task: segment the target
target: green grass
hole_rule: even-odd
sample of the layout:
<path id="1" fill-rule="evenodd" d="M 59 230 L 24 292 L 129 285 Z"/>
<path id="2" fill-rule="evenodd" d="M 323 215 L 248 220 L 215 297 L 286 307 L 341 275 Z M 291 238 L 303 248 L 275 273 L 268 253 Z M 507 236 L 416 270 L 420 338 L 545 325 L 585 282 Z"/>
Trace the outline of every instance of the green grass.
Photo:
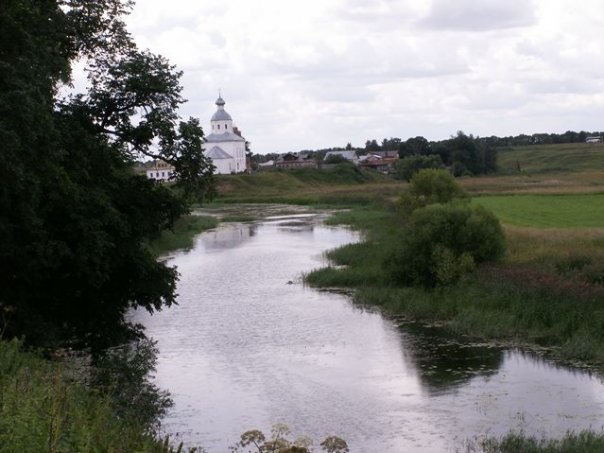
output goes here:
<path id="1" fill-rule="evenodd" d="M 599 453 L 604 451 L 604 433 L 600 432 L 586 431 L 582 431 L 578 433 L 569 433 L 561 439 L 542 439 L 527 436 L 522 433 L 511 433 L 500 438 L 490 438 L 480 439 L 468 443 L 465 452 L 470 453 L 480 452 L 487 453 Z"/>
<path id="2" fill-rule="evenodd" d="M 223 203 L 283 203 L 305 205 L 351 206 L 362 204 L 370 204 L 378 200 L 393 196 L 400 190 L 401 183 L 373 171 L 364 171 L 347 164 L 341 164 L 329 170 L 305 169 L 268 171 L 247 175 L 229 175 L 218 179 L 219 195 L 216 202 Z"/>
<path id="3" fill-rule="evenodd" d="M 559 171 L 570 172 L 593 170 L 604 170 L 604 144 L 573 143 L 569 144 L 520 146 L 507 150 L 498 150 L 498 165 L 500 173 L 517 173 L 519 164 L 522 172 L 530 173 Z"/>
<path id="4" fill-rule="evenodd" d="M 172 230 L 163 231 L 160 237 L 150 244 L 150 251 L 157 256 L 172 251 L 180 249 L 190 249 L 193 245 L 194 237 L 201 232 L 214 228 L 218 225 L 219 221 L 215 218 L 211 216 L 206 216 L 188 215 L 178 220 L 175 224 Z"/>
<path id="5" fill-rule="evenodd" d="M 83 371 L 67 365 L 52 362 L 22 351 L 18 341 L 0 341 L 0 453 L 47 452 L 85 452 L 98 451 L 118 453 L 170 453 L 174 451 L 168 444 L 157 440 L 144 427 L 115 415 L 111 398 L 80 383 Z"/>
<path id="6" fill-rule="evenodd" d="M 474 198 L 472 202 L 482 205 L 495 213 L 502 223 L 524 227 L 551 228 L 604 228 L 604 194 L 570 194 L 568 195 L 526 195 L 504 196 L 489 196 Z"/>

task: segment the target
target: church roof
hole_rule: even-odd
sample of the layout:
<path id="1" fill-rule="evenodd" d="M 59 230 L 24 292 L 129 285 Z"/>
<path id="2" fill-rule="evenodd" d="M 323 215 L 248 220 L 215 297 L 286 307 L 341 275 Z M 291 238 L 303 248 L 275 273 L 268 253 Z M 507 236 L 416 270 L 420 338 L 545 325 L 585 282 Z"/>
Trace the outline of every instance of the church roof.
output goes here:
<path id="1" fill-rule="evenodd" d="M 217 106 L 217 110 L 211 118 L 211 121 L 232 121 L 232 117 L 224 109 L 225 102 L 220 95 L 219 96 L 215 103 Z"/>
<path id="2" fill-rule="evenodd" d="M 232 120 L 232 118 L 228 112 L 227 112 L 223 109 L 218 109 L 213 115 L 211 118 L 211 121 L 219 121 Z"/>
<path id="3" fill-rule="evenodd" d="M 211 133 L 206 138 L 206 142 L 213 143 L 219 142 L 240 141 L 245 141 L 245 139 L 238 135 L 228 131 L 221 134 Z"/>
<path id="4" fill-rule="evenodd" d="M 205 155 L 210 158 L 214 160 L 219 159 L 232 159 L 232 156 L 219 147 L 217 146 L 212 147 L 212 148 L 205 152 Z"/>

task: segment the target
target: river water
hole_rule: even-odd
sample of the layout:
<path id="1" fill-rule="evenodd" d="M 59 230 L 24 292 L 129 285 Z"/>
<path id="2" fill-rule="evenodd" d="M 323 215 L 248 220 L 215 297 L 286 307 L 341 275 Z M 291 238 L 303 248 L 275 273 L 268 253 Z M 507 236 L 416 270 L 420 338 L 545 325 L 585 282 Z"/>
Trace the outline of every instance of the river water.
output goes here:
<path id="1" fill-rule="evenodd" d="M 286 423 L 295 435 L 306 435 L 318 441 L 331 434 L 345 438 L 353 453 L 441 452 L 462 450 L 466 439 L 484 435 L 502 435 L 513 429 L 540 436 L 557 437 L 569 430 L 601 429 L 604 423 L 604 387 L 601 379 L 585 371 L 565 368 L 531 353 L 484 344 L 472 344 L 445 335 L 437 329 L 408 324 L 400 326 L 375 310 L 354 306 L 346 295 L 316 290 L 302 285 L 301 274 L 325 265 L 322 252 L 359 239 L 356 234 L 346 229 L 322 226 L 322 214 L 303 212 L 278 213 L 253 223 L 225 223 L 217 229 L 200 235 L 191 251 L 177 253 L 168 260 L 182 274 L 178 285 L 179 305 L 151 316 L 139 311 L 134 316 L 158 342 L 159 352 L 156 384 L 170 391 L 176 404 L 164 422 L 164 430 L 190 446 L 202 446 L 210 453 L 225 453 L 244 431 L 257 428 L 268 434 L 273 423 Z"/>

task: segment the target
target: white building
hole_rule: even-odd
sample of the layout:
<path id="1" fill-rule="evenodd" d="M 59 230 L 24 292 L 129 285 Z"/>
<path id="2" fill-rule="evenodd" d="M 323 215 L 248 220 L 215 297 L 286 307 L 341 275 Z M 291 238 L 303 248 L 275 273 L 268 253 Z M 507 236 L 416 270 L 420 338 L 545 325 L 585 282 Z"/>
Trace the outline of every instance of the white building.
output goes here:
<path id="1" fill-rule="evenodd" d="M 160 160 L 155 160 L 145 164 L 146 170 L 146 174 L 149 179 L 153 179 L 161 181 L 169 181 L 172 177 L 174 171 L 174 167 L 164 161 Z"/>
<path id="2" fill-rule="evenodd" d="M 220 97 L 216 100 L 217 110 L 211 118 L 211 132 L 206 138 L 206 142 L 204 145 L 204 154 L 211 159 L 213 164 L 216 168 L 215 174 L 225 174 L 240 173 L 246 171 L 246 159 L 245 140 L 237 128 L 233 124 L 232 116 L 224 110 L 225 101 Z"/>

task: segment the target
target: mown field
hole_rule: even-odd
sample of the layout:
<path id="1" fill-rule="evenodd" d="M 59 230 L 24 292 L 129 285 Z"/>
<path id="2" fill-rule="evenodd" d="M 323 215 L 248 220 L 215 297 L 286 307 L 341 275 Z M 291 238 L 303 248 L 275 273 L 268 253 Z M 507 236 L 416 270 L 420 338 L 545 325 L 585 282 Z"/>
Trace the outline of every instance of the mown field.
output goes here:
<path id="1" fill-rule="evenodd" d="M 604 228 L 604 193 L 599 194 L 532 195 L 489 196 L 474 198 L 473 202 L 481 205 L 493 211 L 503 223 L 523 227 L 550 228 Z"/>

